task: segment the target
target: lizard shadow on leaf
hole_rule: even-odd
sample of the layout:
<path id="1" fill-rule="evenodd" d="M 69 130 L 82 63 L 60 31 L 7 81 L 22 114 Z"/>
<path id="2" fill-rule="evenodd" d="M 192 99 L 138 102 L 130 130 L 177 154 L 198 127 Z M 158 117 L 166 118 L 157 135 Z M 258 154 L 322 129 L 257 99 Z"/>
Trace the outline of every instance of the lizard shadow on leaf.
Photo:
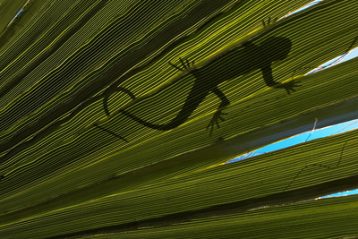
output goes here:
<path id="1" fill-rule="evenodd" d="M 273 78 L 272 69 L 272 63 L 276 61 L 281 61 L 286 59 L 291 49 L 292 45 L 291 40 L 285 37 L 271 36 L 258 45 L 253 44 L 252 42 L 248 41 L 237 47 L 232 49 L 208 62 L 201 67 L 196 67 L 195 63 L 183 58 L 179 58 L 179 64 L 175 64 L 171 62 L 168 63 L 179 71 L 191 74 L 195 78 L 194 83 L 181 109 L 174 118 L 167 123 L 163 124 L 157 124 L 142 119 L 123 109 L 118 111 L 133 120 L 147 127 L 162 131 L 174 129 L 184 123 L 204 100 L 208 94 L 212 93 L 217 96 L 220 101 L 219 105 L 208 125 L 209 134 L 211 136 L 215 127 L 220 128 L 220 122 L 225 121 L 225 114 L 224 110 L 230 103 L 225 94 L 219 88 L 219 84 L 246 74 L 256 70 L 260 70 L 262 74 L 264 83 L 269 87 L 277 89 L 284 89 L 289 94 L 295 91 L 296 87 L 300 86 L 295 80 L 285 83 L 276 82 Z M 108 114 L 108 110 L 104 105 L 104 109 Z"/>

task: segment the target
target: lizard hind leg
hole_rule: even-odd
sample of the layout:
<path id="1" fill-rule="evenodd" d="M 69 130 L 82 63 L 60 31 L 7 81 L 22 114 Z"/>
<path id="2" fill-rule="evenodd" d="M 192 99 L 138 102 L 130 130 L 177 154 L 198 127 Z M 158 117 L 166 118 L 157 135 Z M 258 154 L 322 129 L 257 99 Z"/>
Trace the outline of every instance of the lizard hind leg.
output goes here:
<path id="1" fill-rule="evenodd" d="M 214 130 L 215 126 L 218 128 L 220 128 L 220 121 L 223 122 L 227 119 L 224 118 L 224 116 L 228 114 L 228 113 L 223 112 L 223 109 L 218 109 L 214 114 L 212 118 L 206 128 L 209 130 L 209 136 L 211 136 Z"/>
<path id="2" fill-rule="evenodd" d="M 220 128 L 220 122 L 224 122 L 226 119 L 223 117 L 228 114 L 223 112 L 223 111 L 230 103 L 230 102 L 226 97 L 224 93 L 217 87 L 215 87 L 212 91 L 221 101 L 221 102 L 218 108 L 214 114 L 207 127 L 206 127 L 209 131 L 209 136 L 211 136 L 215 127 Z"/>

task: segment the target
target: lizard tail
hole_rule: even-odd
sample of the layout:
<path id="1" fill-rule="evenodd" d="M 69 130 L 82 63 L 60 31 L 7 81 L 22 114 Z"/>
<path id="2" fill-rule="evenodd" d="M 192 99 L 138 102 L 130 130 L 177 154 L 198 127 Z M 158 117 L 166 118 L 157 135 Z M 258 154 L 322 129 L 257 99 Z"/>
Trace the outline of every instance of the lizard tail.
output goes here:
<path id="1" fill-rule="evenodd" d="M 121 110 L 121 114 L 122 113 L 131 119 L 147 127 L 158 130 L 164 130 L 162 131 L 173 129 L 177 127 L 185 121 L 185 119 L 183 120 L 179 120 L 179 118 L 177 117 L 173 120 L 170 122 L 166 124 L 154 124 L 144 120 L 124 110 Z"/>
<path id="2" fill-rule="evenodd" d="M 184 123 L 190 116 L 193 112 L 205 98 L 208 92 L 206 89 L 203 93 L 200 85 L 194 85 L 194 86 L 188 96 L 182 108 L 178 113 L 175 118 L 172 119 L 169 123 L 163 124 L 154 124 L 144 120 L 124 110 L 121 110 L 121 114 L 122 113 L 133 120 L 147 127 L 158 130 L 164 130 L 162 131 L 173 129 Z"/>

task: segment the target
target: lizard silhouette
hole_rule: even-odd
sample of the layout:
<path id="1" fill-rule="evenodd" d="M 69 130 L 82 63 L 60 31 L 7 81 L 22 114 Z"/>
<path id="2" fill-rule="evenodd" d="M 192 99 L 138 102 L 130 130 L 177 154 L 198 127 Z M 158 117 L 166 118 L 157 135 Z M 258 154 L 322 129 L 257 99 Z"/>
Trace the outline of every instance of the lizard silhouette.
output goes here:
<path id="1" fill-rule="evenodd" d="M 200 68 L 196 68 L 193 63 L 185 59 L 180 58 L 181 67 L 169 62 L 172 66 L 179 70 L 188 72 L 195 77 L 195 82 L 182 108 L 176 116 L 169 122 L 165 124 L 159 124 L 151 123 L 136 116 L 124 110 L 119 111 L 133 120 L 147 127 L 158 130 L 169 130 L 177 127 L 186 121 L 194 111 L 206 97 L 209 93 L 213 93 L 219 98 L 221 102 L 207 128 L 210 128 L 210 135 L 215 125 L 219 127 L 219 121 L 225 121 L 223 109 L 228 106 L 230 102 L 222 91 L 218 87 L 219 84 L 225 81 L 233 79 L 238 76 L 246 74 L 257 69 L 261 70 L 265 84 L 270 87 L 285 89 L 288 94 L 296 90 L 294 88 L 300 86 L 295 80 L 285 83 L 279 83 L 274 81 L 273 77 L 271 64 L 275 61 L 284 60 L 288 55 L 291 49 L 292 43 L 288 38 L 282 37 L 270 37 L 257 46 L 249 41 L 240 46 L 229 51 L 225 54 L 217 58 Z"/>

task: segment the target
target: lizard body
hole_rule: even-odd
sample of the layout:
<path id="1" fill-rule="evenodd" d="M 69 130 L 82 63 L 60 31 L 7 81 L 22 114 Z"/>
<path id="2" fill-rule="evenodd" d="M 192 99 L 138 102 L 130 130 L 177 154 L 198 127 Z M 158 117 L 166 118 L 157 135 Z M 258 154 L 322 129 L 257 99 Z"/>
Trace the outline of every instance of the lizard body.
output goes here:
<path id="1" fill-rule="evenodd" d="M 119 111 L 136 122 L 148 127 L 159 130 L 169 130 L 177 127 L 186 121 L 194 111 L 206 97 L 209 93 L 213 93 L 219 98 L 221 102 L 217 110 L 208 126 L 212 128 L 215 124 L 219 127 L 218 120 L 224 120 L 222 110 L 231 103 L 217 86 L 221 83 L 230 80 L 253 71 L 257 69 L 261 70 L 265 84 L 270 87 L 280 88 L 284 88 L 287 92 L 294 91 L 294 87 L 300 86 L 293 82 L 282 84 L 274 81 L 272 74 L 272 70 L 271 65 L 273 61 L 284 60 L 287 56 L 291 48 L 291 42 L 288 38 L 280 37 L 271 37 L 258 46 L 250 42 L 245 43 L 241 46 L 231 50 L 200 68 L 196 68 L 187 60 L 180 59 L 183 68 L 173 65 L 177 69 L 182 71 L 186 70 L 195 77 L 194 84 L 182 108 L 175 117 L 169 122 L 165 124 L 155 124 L 144 120 L 124 110 Z"/>

